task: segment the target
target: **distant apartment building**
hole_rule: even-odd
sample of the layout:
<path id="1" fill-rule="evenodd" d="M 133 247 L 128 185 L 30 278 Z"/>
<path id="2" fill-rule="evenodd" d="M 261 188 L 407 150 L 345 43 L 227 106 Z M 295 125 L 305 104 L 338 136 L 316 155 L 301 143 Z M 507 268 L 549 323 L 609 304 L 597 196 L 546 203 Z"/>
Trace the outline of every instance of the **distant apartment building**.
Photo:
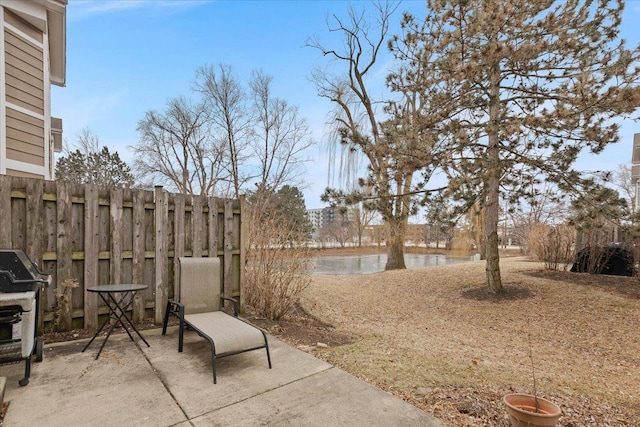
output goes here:
<path id="1" fill-rule="evenodd" d="M 2 89 L 0 99 L 0 174 L 50 179 L 54 178 L 54 153 L 62 150 L 62 120 L 50 116 L 51 85 L 64 86 L 66 77 L 66 14 L 67 0 L 0 0 L 0 85 Z"/>
<path id="2" fill-rule="evenodd" d="M 322 227 L 323 223 L 323 217 L 322 213 L 325 208 L 321 208 L 317 209 L 306 209 L 307 215 L 314 229 L 314 231 L 317 230 Z"/>
<path id="3" fill-rule="evenodd" d="M 347 211 L 345 216 L 341 210 L 342 209 L 335 207 L 324 207 L 326 208 L 312 209 L 307 209 L 307 214 L 314 228 L 314 232 L 323 227 L 338 221 L 350 221 L 353 219 L 353 215 L 351 211 Z"/>
<path id="4" fill-rule="evenodd" d="M 342 208 L 334 207 L 326 207 L 324 208 L 307 210 L 307 215 L 313 227 L 312 236 L 312 240 L 323 240 L 340 237 L 345 238 L 344 234 L 348 232 L 351 227 L 351 223 L 354 219 L 353 213 L 350 209 L 346 211 Z"/>

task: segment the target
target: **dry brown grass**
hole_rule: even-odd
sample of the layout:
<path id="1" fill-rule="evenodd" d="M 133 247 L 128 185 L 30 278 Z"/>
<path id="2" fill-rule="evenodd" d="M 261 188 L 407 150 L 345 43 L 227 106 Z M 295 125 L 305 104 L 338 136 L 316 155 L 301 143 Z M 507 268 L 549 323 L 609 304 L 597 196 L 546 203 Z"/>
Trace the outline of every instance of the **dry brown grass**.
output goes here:
<path id="1" fill-rule="evenodd" d="M 640 426 L 640 283 L 635 278 L 605 277 L 542 271 L 542 265 L 519 258 L 501 260 L 502 277 L 509 292 L 497 298 L 484 292 L 484 262 L 352 276 L 315 276 L 300 302 L 311 314 L 333 325 L 338 333 L 359 335 L 362 339 L 352 344 L 318 350 L 316 354 L 339 367 L 432 413 L 450 426 L 507 426 L 500 398 L 510 391 L 533 393 L 528 355 L 527 325 L 530 321 L 538 392 L 561 406 L 563 413 L 560 426 Z"/>

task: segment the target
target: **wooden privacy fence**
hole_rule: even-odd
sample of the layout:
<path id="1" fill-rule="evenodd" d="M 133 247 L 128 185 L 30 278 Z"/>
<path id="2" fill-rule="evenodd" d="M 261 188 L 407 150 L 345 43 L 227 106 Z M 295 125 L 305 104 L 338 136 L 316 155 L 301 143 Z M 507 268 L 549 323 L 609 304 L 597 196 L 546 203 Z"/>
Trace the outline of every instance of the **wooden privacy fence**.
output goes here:
<path id="1" fill-rule="evenodd" d="M 184 256 L 202 257 L 216 256 L 221 258 L 222 290 L 225 295 L 240 298 L 244 259 L 242 220 L 244 197 L 236 200 L 168 193 L 158 186 L 153 191 L 103 187 L 0 175 L 0 247 L 23 250 L 44 271 L 52 275 L 53 285 L 41 293 L 41 327 L 45 321 L 87 329 L 98 326 L 98 315 L 108 313 L 95 294 L 86 291 L 87 287 L 106 284 L 141 283 L 149 287 L 137 294 L 132 308 L 134 320 L 152 319 L 157 325 L 162 321 L 167 299 L 174 296 L 178 258 Z M 64 289 L 74 278 L 80 286 L 72 289 L 70 301 L 61 301 Z"/>

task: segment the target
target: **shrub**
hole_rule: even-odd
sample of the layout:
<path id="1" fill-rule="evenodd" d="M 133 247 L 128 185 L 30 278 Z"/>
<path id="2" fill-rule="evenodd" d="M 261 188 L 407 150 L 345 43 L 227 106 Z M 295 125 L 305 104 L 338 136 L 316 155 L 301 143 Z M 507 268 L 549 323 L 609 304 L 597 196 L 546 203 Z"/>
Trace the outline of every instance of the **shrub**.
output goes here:
<path id="1" fill-rule="evenodd" d="M 256 314 L 272 320 L 277 320 L 287 315 L 298 301 L 300 295 L 311 282 L 311 278 L 308 265 L 310 250 L 302 243 L 305 237 L 283 218 L 276 215 L 267 215 L 264 210 L 253 206 L 248 211 L 248 223 L 246 229 L 246 256 L 245 275 L 243 299 L 245 304 Z"/>
<path id="2" fill-rule="evenodd" d="M 552 226 L 545 224 L 537 224 L 531 228 L 527 237 L 530 249 L 537 259 L 544 262 L 545 268 L 555 270 L 559 270 L 562 266 L 562 270 L 567 270 L 568 266 L 572 264 L 575 239 L 575 231 L 573 227 L 566 225 L 560 225 Z"/>

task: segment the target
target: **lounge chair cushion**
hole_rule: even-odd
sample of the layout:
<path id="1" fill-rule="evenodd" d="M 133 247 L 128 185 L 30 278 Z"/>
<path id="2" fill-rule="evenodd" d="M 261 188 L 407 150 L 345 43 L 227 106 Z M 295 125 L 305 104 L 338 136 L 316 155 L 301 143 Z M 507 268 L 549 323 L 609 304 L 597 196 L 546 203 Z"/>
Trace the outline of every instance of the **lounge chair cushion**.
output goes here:
<path id="1" fill-rule="evenodd" d="M 185 315 L 185 321 L 199 331 L 205 335 L 212 338 L 215 346 L 215 351 L 218 355 L 226 353 L 243 351 L 252 348 L 259 348 L 265 346 L 265 338 L 262 332 L 255 327 L 239 319 L 220 311 L 212 312 Z"/>

